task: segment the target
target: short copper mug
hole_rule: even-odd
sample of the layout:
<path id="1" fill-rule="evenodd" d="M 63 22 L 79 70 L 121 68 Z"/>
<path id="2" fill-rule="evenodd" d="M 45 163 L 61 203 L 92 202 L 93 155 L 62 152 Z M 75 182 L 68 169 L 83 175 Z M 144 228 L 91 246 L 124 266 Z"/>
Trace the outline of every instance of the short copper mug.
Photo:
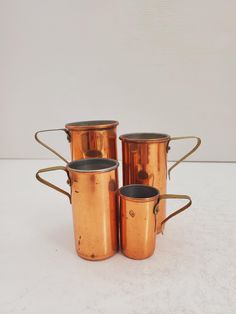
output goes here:
<path id="1" fill-rule="evenodd" d="M 112 256 L 118 251 L 118 199 L 118 173 L 117 175 L 118 162 L 111 159 L 96 158 L 94 159 L 82 159 L 78 161 L 73 161 L 67 164 L 66 167 L 60 166 L 42 169 L 37 172 L 36 177 L 40 182 L 66 195 L 72 204 L 74 232 L 75 244 L 76 251 L 80 257 L 89 260 L 102 260 Z M 68 176 L 68 181 L 72 191 L 69 193 L 42 178 L 39 174 L 56 170 L 62 170 L 66 172 Z"/>
<path id="2" fill-rule="evenodd" d="M 160 192 L 155 188 L 150 186 L 139 184 L 123 186 L 119 191 L 120 193 L 121 235 L 121 248 L 124 255 L 133 259 L 144 259 L 150 257 L 154 252 L 156 244 L 156 215 L 158 218 L 159 212 L 158 207 L 160 201 L 167 199 L 184 199 L 189 200 L 187 204 L 161 221 L 161 225 L 174 216 L 186 209 L 192 204 L 190 196 L 184 195 L 166 194 L 160 195 Z"/>
<path id="3" fill-rule="evenodd" d="M 194 136 L 178 137 L 171 137 L 167 134 L 153 133 L 131 133 L 119 136 L 122 142 L 123 176 L 123 185 L 134 184 L 146 184 L 155 187 L 160 190 L 160 194 L 165 194 L 167 187 L 167 171 L 170 177 L 171 170 L 177 166 L 182 161 L 192 154 L 200 146 L 201 142 L 200 138 Z M 169 145 L 171 141 L 182 139 L 196 139 L 197 142 L 193 149 L 185 155 L 167 170 L 167 153 L 170 148 Z M 157 233 L 161 232 L 161 222 L 166 218 L 166 205 L 164 200 L 160 205 L 159 209 L 159 213 L 157 217 Z"/>
<path id="4" fill-rule="evenodd" d="M 36 141 L 59 157 L 59 158 L 68 163 L 68 161 L 61 155 L 41 140 L 39 138 L 38 134 L 46 132 L 62 131 L 66 133 L 68 142 L 69 140 L 71 151 L 71 160 L 77 160 L 89 158 L 108 158 L 117 160 L 117 143 L 116 128 L 119 123 L 113 120 L 96 120 L 92 121 L 84 121 L 65 124 L 65 128 L 59 129 L 42 130 L 35 133 L 35 137 Z"/>

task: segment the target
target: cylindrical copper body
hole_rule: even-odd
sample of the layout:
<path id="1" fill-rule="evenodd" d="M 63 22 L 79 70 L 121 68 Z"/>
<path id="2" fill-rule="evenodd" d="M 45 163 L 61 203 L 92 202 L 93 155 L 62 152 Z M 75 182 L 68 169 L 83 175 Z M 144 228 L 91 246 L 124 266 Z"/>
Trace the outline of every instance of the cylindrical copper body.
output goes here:
<path id="1" fill-rule="evenodd" d="M 71 150 L 71 160 L 77 160 L 87 158 L 109 158 L 117 160 L 117 149 L 116 128 L 119 122 L 115 121 L 109 121 L 100 120 L 96 121 L 89 121 L 73 123 L 66 124 L 65 127 L 69 133 L 69 138 Z"/>
<path id="2" fill-rule="evenodd" d="M 123 185 L 134 184 L 146 184 L 157 188 L 161 194 L 165 194 L 167 186 L 167 160 L 168 144 L 171 136 L 165 134 L 145 133 L 135 133 L 119 136 L 122 141 L 123 175 Z M 157 232 L 161 232 L 161 222 L 166 218 L 166 203 L 164 199 L 159 208 L 159 213 L 157 217 Z"/>
<path id="3" fill-rule="evenodd" d="M 159 191 L 151 186 L 143 185 L 129 185 L 121 188 L 120 193 L 121 237 L 121 248 L 123 253 L 128 257 L 134 259 L 144 259 L 152 255 L 154 252 L 156 244 L 156 222 L 155 207 L 158 202 Z"/>
<path id="4" fill-rule="evenodd" d="M 39 181 L 67 195 L 72 203 L 73 216 L 74 234 L 76 251 L 80 257 L 90 260 L 102 260 L 110 257 L 116 253 L 118 248 L 118 202 L 117 198 L 118 186 L 118 174 L 117 172 L 118 162 L 111 159 L 95 158 L 85 159 L 69 162 L 65 168 L 61 166 L 43 169 L 39 170 L 36 176 Z M 45 180 L 38 175 L 52 170 L 63 170 L 67 172 L 71 189 L 70 194 Z"/>
<path id="5" fill-rule="evenodd" d="M 68 167 L 71 184 L 71 197 L 73 214 L 75 245 L 78 255 L 86 259 L 93 260 L 100 260 L 108 258 L 115 254 L 118 248 L 117 229 L 117 220 L 118 210 L 117 205 L 118 177 L 117 170 L 118 162 L 111 160 L 91 159 L 77 161 L 71 162 Z"/>
<path id="6" fill-rule="evenodd" d="M 69 162 L 56 151 L 40 139 L 39 138 L 39 133 L 49 132 L 53 131 L 63 131 L 67 134 L 67 139 L 70 143 L 71 153 L 71 160 L 77 160 L 89 158 L 108 158 L 117 160 L 117 140 L 116 129 L 119 122 L 112 120 L 96 120 L 92 121 L 85 121 L 70 123 L 66 124 L 64 129 L 59 129 L 43 130 L 36 132 L 35 137 L 36 141 L 58 156 L 60 158 L 66 162 Z"/>
<path id="7" fill-rule="evenodd" d="M 178 199 L 187 200 L 187 203 L 160 222 L 161 226 L 170 219 L 182 212 L 191 206 L 192 202 L 190 196 L 177 194 L 160 194 L 159 190 L 151 186 L 140 184 L 130 184 L 119 189 L 120 194 L 121 234 L 121 244 L 122 252 L 128 257 L 135 259 L 144 259 L 152 255 L 155 249 L 156 241 L 157 221 L 156 217 L 160 214 L 159 208 L 162 201 L 166 199 Z"/>

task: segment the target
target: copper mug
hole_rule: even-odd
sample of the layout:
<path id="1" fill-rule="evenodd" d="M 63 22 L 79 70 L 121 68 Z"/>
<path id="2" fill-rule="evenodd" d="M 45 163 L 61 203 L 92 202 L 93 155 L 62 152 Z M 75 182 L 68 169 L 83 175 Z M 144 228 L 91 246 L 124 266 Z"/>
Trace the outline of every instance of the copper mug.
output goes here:
<path id="1" fill-rule="evenodd" d="M 165 194 L 161 195 L 158 189 L 150 186 L 139 184 L 133 184 L 122 187 L 119 191 L 120 195 L 121 228 L 121 248 L 124 255 L 133 259 L 144 259 L 150 257 L 154 252 L 156 244 L 156 215 L 158 218 L 159 212 L 158 207 L 160 201 L 167 199 L 184 199 L 189 200 L 187 204 L 164 219 L 161 223 L 162 225 L 174 216 L 188 208 L 192 204 L 190 196 L 185 195 Z"/>
<path id="2" fill-rule="evenodd" d="M 118 231 L 117 227 L 118 223 L 118 204 L 117 200 L 118 184 L 118 176 L 117 169 L 119 164 L 116 160 L 99 158 L 85 159 L 69 162 L 66 167 L 60 166 L 42 169 L 37 172 L 36 177 L 40 182 L 66 195 L 72 204 L 74 232 L 75 246 L 77 252 L 80 257 L 89 260 L 102 260 L 112 256 L 118 251 Z M 42 172 L 61 170 L 66 171 L 71 189 L 70 193 L 47 181 L 40 176 Z"/>
<path id="3" fill-rule="evenodd" d="M 52 152 L 61 159 L 67 163 L 69 162 L 60 154 L 41 140 L 39 138 L 39 133 L 52 132 L 57 131 L 61 131 L 65 132 L 67 136 L 67 140 L 69 141 L 71 150 L 71 160 L 76 160 L 88 158 L 108 158 L 117 160 L 117 147 L 116 132 L 116 128 L 119 123 L 113 120 L 96 120 L 92 121 L 84 121 L 65 124 L 65 128 L 59 129 L 42 130 L 35 133 L 35 137 L 36 141 L 46 148 Z"/>
<path id="4" fill-rule="evenodd" d="M 160 194 L 165 194 L 167 187 L 167 172 L 170 178 L 170 172 L 182 161 L 192 154 L 200 146 L 201 142 L 200 138 L 194 136 L 178 137 L 171 137 L 167 134 L 153 133 L 131 133 L 119 136 L 122 142 L 123 170 L 123 185 L 134 184 L 146 184 L 155 187 L 160 190 Z M 172 141 L 183 139 L 196 139 L 197 141 L 196 145 L 185 155 L 167 170 L 167 154 L 170 148 L 169 144 Z M 161 232 L 161 222 L 166 218 L 166 205 L 164 200 L 160 205 L 159 209 L 159 213 L 157 217 L 157 233 Z"/>

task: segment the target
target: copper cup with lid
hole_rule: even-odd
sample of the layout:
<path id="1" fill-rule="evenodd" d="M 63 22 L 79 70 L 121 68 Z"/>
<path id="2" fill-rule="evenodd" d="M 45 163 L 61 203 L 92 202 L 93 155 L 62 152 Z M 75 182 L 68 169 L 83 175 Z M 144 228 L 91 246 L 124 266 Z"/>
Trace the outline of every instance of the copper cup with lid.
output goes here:
<path id="1" fill-rule="evenodd" d="M 122 143 L 122 153 L 123 175 L 123 185 L 136 184 L 143 184 L 152 186 L 158 189 L 161 194 L 165 194 L 167 189 L 167 173 L 170 178 L 170 172 L 181 162 L 197 150 L 201 143 L 201 139 L 195 136 L 173 137 L 167 134 L 157 133 L 130 133 L 119 136 Z M 196 143 L 193 149 L 192 149 L 167 170 L 167 155 L 170 148 L 170 142 L 178 140 L 183 140 L 186 139 L 192 139 L 196 140 Z M 166 217 L 166 202 L 162 201 L 159 207 L 159 213 L 157 217 L 157 233 L 160 233 L 162 229 L 161 223 Z"/>
<path id="2" fill-rule="evenodd" d="M 61 131 L 65 133 L 70 144 L 71 154 L 71 160 L 78 160 L 88 158 L 108 158 L 117 160 L 117 140 L 116 129 L 119 121 L 109 120 L 92 120 L 90 121 L 84 121 L 69 123 L 65 124 L 65 128 L 44 130 L 39 131 L 35 133 L 35 137 L 36 141 L 46 148 L 52 152 L 61 159 L 67 163 L 69 162 L 63 156 L 40 139 L 39 136 L 40 133 L 53 132 Z"/>
<path id="3" fill-rule="evenodd" d="M 75 247 L 79 256 L 88 260 L 102 260 L 111 257 L 117 252 L 118 248 L 118 176 L 117 169 L 119 164 L 116 160 L 103 158 L 94 158 L 90 159 L 84 159 L 73 161 L 64 166 L 58 166 L 41 169 L 37 172 L 36 177 L 38 181 L 66 195 L 72 205 L 74 231 Z M 58 170 L 62 170 L 66 172 L 68 178 L 68 182 L 70 186 L 70 191 L 68 192 L 42 178 L 40 174 Z"/>

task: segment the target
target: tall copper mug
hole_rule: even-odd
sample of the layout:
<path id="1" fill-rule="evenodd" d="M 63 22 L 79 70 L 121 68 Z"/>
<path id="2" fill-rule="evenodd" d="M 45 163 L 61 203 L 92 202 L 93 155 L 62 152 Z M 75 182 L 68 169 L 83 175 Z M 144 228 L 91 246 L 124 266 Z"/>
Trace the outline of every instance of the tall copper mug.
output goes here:
<path id="1" fill-rule="evenodd" d="M 145 259 L 153 254 L 156 246 L 156 218 L 159 214 L 158 208 L 163 200 L 168 199 L 184 199 L 189 201 L 182 207 L 170 215 L 161 222 L 162 225 L 171 218 L 188 208 L 191 204 L 191 198 L 186 195 L 164 194 L 162 196 L 156 188 L 150 186 L 139 184 L 134 184 L 132 185 L 128 185 L 120 188 L 120 201 L 121 223 L 121 248 L 123 253 L 128 257 L 134 259 Z"/>
<path id="2" fill-rule="evenodd" d="M 131 133 L 119 136 L 122 142 L 123 181 L 123 185 L 136 184 L 143 184 L 152 186 L 158 189 L 161 194 L 165 194 L 167 189 L 167 172 L 170 177 L 170 172 L 182 161 L 192 154 L 200 146 L 201 142 L 200 138 L 194 136 L 178 137 L 171 137 L 167 134 L 155 133 Z M 193 149 L 192 149 L 167 170 L 167 154 L 170 148 L 170 142 L 183 139 L 196 139 L 197 142 Z M 161 223 L 166 217 L 166 202 L 162 201 L 159 208 L 159 213 L 157 217 L 157 233 L 161 233 Z"/>
<path id="3" fill-rule="evenodd" d="M 71 152 L 71 160 L 77 160 L 89 158 L 108 158 L 117 160 L 117 140 L 116 129 L 119 122 L 112 120 L 95 120 L 91 121 L 84 121 L 65 124 L 65 128 L 59 129 L 42 130 L 35 133 L 35 137 L 36 141 L 46 148 L 52 152 L 61 159 L 67 163 L 69 162 L 64 157 L 40 139 L 39 138 L 39 133 L 60 131 L 64 131 L 70 144 Z"/>
<path id="4" fill-rule="evenodd" d="M 74 232 L 75 246 L 77 252 L 79 256 L 88 260 L 102 260 L 112 256 L 118 251 L 118 203 L 117 196 L 118 188 L 118 175 L 117 170 L 118 166 L 118 162 L 112 159 L 94 158 L 92 159 L 84 159 L 77 161 L 73 161 L 67 164 L 66 167 L 60 166 L 42 169 L 37 172 L 36 177 L 40 182 L 66 195 L 72 204 Z M 67 173 L 71 191 L 70 193 L 47 181 L 40 176 L 41 173 L 56 170 L 62 170 Z"/>

